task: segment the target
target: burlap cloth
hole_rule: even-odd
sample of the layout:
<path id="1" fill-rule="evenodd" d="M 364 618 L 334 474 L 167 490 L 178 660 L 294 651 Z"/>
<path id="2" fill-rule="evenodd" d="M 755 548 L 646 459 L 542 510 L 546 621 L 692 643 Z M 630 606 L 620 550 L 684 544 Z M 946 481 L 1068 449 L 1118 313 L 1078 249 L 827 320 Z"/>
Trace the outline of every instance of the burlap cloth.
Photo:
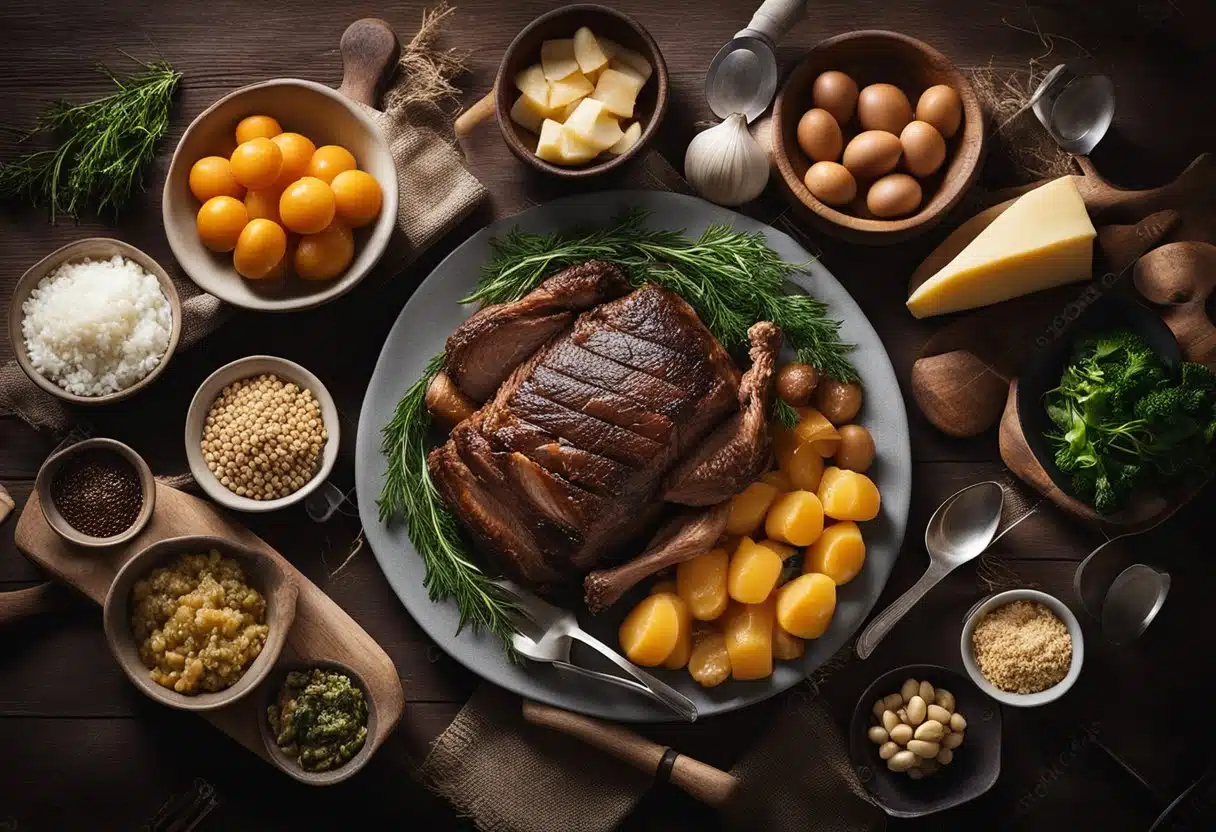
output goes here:
<path id="1" fill-rule="evenodd" d="M 443 136 L 451 132 L 444 111 L 433 103 L 417 101 L 395 109 L 391 114 L 365 107 L 387 140 L 396 166 L 398 193 L 397 228 L 377 269 L 379 275 L 397 274 L 464 219 L 487 194 L 483 186 L 463 165 L 461 156 Z M 30 381 L 13 359 L 7 340 L 0 347 L 0 412 L 11 412 L 33 426 L 59 433 L 71 428 L 74 411 Z M 201 293 L 173 263 L 166 264 L 182 298 L 182 330 L 178 349 L 187 349 L 211 333 L 236 311 L 212 295 Z M 403 73 L 393 83 L 392 92 L 399 93 L 414 82 Z M 406 49 L 413 49 L 418 37 Z"/>

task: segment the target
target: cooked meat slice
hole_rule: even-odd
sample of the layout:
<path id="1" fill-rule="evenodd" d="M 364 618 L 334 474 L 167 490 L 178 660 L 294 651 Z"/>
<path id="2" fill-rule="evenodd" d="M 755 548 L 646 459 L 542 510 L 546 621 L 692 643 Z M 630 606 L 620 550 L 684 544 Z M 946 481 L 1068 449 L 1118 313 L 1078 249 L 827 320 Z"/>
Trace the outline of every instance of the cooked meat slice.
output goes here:
<path id="1" fill-rule="evenodd" d="M 744 376 L 739 388 L 740 411 L 720 426 L 688 456 L 682 459 L 667 477 L 662 497 L 665 501 L 694 506 L 714 505 L 742 490 L 763 471 L 769 459 L 770 450 L 767 423 L 767 411 L 774 366 L 782 341 L 781 329 L 769 322 L 759 322 L 749 329 L 751 367 Z"/>
<path id="2" fill-rule="evenodd" d="M 574 445 L 638 469 L 651 465 L 658 461 L 661 465 L 668 457 L 668 448 L 664 445 L 584 413 L 567 408 L 539 395 L 528 381 L 511 396 L 510 407 L 521 418 Z"/>
<path id="3" fill-rule="evenodd" d="M 589 351 L 670 383 L 679 388 L 686 397 L 695 398 L 709 388 L 713 379 L 712 371 L 706 362 L 609 327 L 598 321 L 588 321 L 581 316 L 576 322 L 571 336 L 573 341 Z"/>
<path id="4" fill-rule="evenodd" d="M 630 589 L 642 580 L 664 569 L 709 551 L 724 532 L 730 509 L 730 502 L 724 502 L 712 507 L 687 510 L 666 523 L 651 540 L 643 554 L 613 569 L 592 571 L 584 580 L 584 599 L 589 610 L 595 614 L 613 605 Z"/>
<path id="5" fill-rule="evenodd" d="M 694 357 L 702 361 L 706 359 L 737 378 L 737 370 L 726 351 L 698 317 L 696 312 L 684 299 L 653 284 L 649 284 L 630 294 L 611 303 L 604 304 L 587 313 L 587 317 L 598 319 L 615 329 Z"/>
<path id="6" fill-rule="evenodd" d="M 591 261 L 562 271 L 550 277 L 519 301 L 489 306 L 473 314 L 449 337 L 446 347 L 445 370 L 463 393 L 478 403 L 486 401 L 518 365 L 549 339 L 568 328 L 576 313 L 625 294 L 629 287 L 624 274 L 614 265 L 598 261 Z"/>
<path id="7" fill-rule="evenodd" d="M 595 387 L 546 367 L 542 364 L 534 368 L 527 382 L 535 392 L 550 400 L 569 408 L 589 415 L 658 442 L 666 442 L 674 429 L 671 420 L 659 413 L 651 412 L 627 397 Z"/>
<path id="8" fill-rule="evenodd" d="M 433 422 L 443 430 L 449 431 L 457 424 L 472 414 L 476 409 L 477 405 L 460 391 L 445 372 L 441 371 L 436 374 L 427 388 L 424 401 Z"/>
<path id="9" fill-rule="evenodd" d="M 604 390 L 614 391 L 627 396 L 648 409 L 672 418 L 687 412 L 695 403 L 695 399 L 686 396 L 681 389 L 663 380 L 587 350 L 575 343 L 568 337 L 563 336 L 546 348 L 542 357 L 542 365 Z"/>
<path id="10" fill-rule="evenodd" d="M 555 584 L 563 577 L 548 565 L 530 533 L 520 522 L 516 513 L 501 503 L 497 498 L 481 485 L 461 460 L 453 444 L 449 442 L 433 450 L 428 457 L 429 472 L 445 502 L 471 532 L 477 548 L 491 558 L 493 564 L 507 576 L 533 587 L 542 588 Z"/>
<path id="11" fill-rule="evenodd" d="M 600 496 L 617 497 L 628 490 L 630 479 L 636 479 L 636 472 L 610 459 L 573 446 L 559 440 L 552 439 L 521 452 L 539 464 L 574 484 Z"/>

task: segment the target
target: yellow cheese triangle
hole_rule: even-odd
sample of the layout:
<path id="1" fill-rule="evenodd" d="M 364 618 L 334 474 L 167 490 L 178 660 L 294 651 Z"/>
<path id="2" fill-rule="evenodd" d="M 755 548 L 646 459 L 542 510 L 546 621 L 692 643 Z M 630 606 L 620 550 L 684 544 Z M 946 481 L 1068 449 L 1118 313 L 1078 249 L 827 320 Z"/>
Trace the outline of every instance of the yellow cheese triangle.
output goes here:
<path id="1" fill-rule="evenodd" d="M 1091 277 L 1093 240 L 1096 232 L 1072 177 L 1064 177 L 1048 183 L 1022 196 L 986 228 L 950 262 L 915 291 L 907 301 L 907 306 L 915 317 L 920 318 L 984 306 Z"/>

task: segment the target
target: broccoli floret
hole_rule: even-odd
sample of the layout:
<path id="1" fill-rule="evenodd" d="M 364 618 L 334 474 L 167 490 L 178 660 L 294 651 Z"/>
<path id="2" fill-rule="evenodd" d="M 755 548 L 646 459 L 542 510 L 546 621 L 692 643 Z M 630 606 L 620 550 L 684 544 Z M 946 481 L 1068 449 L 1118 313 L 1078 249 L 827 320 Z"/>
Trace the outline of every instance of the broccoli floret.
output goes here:
<path id="1" fill-rule="evenodd" d="M 1216 397 L 1216 374 L 1205 365 L 1194 362 L 1183 362 L 1181 369 L 1181 384 L 1185 389 L 1202 391 Z"/>
<path id="2" fill-rule="evenodd" d="M 1184 400 L 1184 389 L 1179 387 L 1166 387 L 1153 390 L 1135 403 L 1134 412 L 1136 417 L 1151 422 L 1165 422 L 1171 420 L 1183 410 Z"/>
<path id="3" fill-rule="evenodd" d="M 1094 503 L 1099 470 L 1095 467 L 1079 469 L 1072 474 L 1072 489 L 1076 497 L 1086 503 Z"/>
<path id="4" fill-rule="evenodd" d="M 1110 480 L 1106 475 L 1101 475 L 1096 479 L 1093 501 L 1094 508 L 1099 514 L 1106 515 L 1113 514 L 1121 508 L 1124 496 L 1120 491 L 1117 485 Z"/>

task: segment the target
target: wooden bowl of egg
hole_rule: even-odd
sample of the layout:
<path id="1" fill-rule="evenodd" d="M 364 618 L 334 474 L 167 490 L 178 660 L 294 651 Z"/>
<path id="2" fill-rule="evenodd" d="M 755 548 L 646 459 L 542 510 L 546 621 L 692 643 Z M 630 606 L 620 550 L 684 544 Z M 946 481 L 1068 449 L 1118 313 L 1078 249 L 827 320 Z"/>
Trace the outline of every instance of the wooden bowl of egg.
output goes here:
<path id="1" fill-rule="evenodd" d="M 891 31 L 870 30 L 845 33 L 816 45 L 785 81 L 773 107 L 773 151 L 781 185 L 793 206 L 812 227 L 851 242 L 883 245 L 907 240 L 933 227 L 961 198 L 977 177 L 984 148 L 983 116 L 977 96 L 965 77 L 943 54 L 919 40 Z"/>

